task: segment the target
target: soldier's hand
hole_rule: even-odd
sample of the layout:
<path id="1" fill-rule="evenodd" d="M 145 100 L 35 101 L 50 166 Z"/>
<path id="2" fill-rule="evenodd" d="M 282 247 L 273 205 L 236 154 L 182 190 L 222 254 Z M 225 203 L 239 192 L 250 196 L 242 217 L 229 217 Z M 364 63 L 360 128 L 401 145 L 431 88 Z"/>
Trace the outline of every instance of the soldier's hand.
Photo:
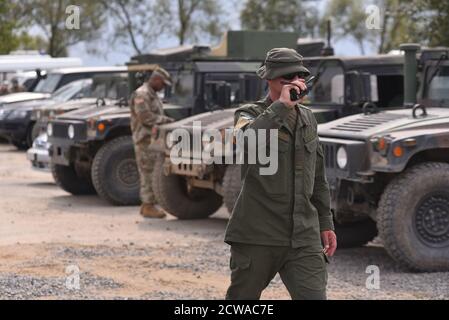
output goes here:
<path id="1" fill-rule="evenodd" d="M 337 238 L 335 232 L 331 230 L 326 230 L 328 231 L 323 231 L 321 232 L 321 236 L 324 248 L 323 252 L 329 257 L 333 256 L 336 250 L 337 246 Z"/>
<path id="2" fill-rule="evenodd" d="M 279 101 L 288 106 L 289 107 L 294 107 L 301 99 L 295 101 L 291 101 L 290 98 L 290 90 L 292 89 L 297 91 L 298 95 L 303 91 L 304 91 L 308 88 L 305 84 L 305 80 L 303 79 L 298 79 L 288 84 L 284 85 L 282 89 L 281 94 Z"/>

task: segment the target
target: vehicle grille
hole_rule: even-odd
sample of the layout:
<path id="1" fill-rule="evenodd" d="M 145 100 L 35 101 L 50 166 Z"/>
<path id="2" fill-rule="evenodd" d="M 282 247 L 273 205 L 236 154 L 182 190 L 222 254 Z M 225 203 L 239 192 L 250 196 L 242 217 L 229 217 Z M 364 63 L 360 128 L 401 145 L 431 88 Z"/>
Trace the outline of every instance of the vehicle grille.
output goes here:
<path id="1" fill-rule="evenodd" d="M 75 135 L 73 140 L 83 140 L 87 138 L 86 125 L 83 123 L 60 123 L 54 122 L 53 125 L 53 137 L 58 138 L 62 138 L 69 139 L 68 134 L 68 129 L 70 125 L 73 125 L 75 130 L 74 129 Z"/>
<path id="2" fill-rule="evenodd" d="M 324 153 L 325 165 L 326 168 L 330 168 L 332 169 L 336 168 L 336 145 L 334 144 L 330 144 L 322 143 Z"/>

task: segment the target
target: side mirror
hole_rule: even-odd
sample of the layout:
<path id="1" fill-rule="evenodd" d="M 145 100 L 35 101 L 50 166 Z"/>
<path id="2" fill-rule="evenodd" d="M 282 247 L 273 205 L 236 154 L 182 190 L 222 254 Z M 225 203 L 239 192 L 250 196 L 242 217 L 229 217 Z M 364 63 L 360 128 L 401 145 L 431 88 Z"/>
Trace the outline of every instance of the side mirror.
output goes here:
<path id="1" fill-rule="evenodd" d="M 358 105 L 364 102 L 371 101 L 371 79 L 369 73 L 361 73 L 357 71 L 351 71 L 346 73 L 347 85 L 346 83 L 348 104 L 356 104 Z"/>

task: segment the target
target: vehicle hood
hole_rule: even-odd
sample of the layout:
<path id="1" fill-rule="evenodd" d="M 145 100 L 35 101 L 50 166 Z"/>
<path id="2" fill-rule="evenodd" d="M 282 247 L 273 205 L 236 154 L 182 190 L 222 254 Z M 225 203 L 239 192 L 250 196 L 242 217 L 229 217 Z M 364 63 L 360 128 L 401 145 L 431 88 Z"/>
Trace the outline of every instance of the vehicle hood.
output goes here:
<path id="1" fill-rule="evenodd" d="M 88 120 L 94 118 L 99 120 L 104 119 L 108 119 L 120 117 L 125 117 L 130 115 L 130 110 L 127 106 L 120 107 L 114 104 L 110 104 L 105 106 L 97 106 L 95 105 L 91 107 L 83 108 L 71 111 L 57 117 L 56 116 L 56 120 Z"/>
<path id="2" fill-rule="evenodd" d="M 415 119 L 412 115 L 412 109 L 403 109 L 391 110 L 373 114 L 361 114 L 350 116 L 326 123 L 318 126 L 318 134 L 322 137 L 339 138 L 357 140 L 366 140 L 375 135 L 391 133 L 399 133 L 411 130 L 415 131 L 420 130 L 424 130 L 447 129 L 449 122 L 449 108 L 427 108 L 427 116 L 419 116 Z M 419 110 L 416 114 L 420 114 Z"/>
<path id="3" fill-rule="evenodd" d="M 171 131 L 178 128 L 192 129 L 194 122 L 198 122 L 201 124 L 202 130 L 211 129 L 219 129 L 232 128 L 234 121 L 234 113 L 237 108 L 231 108 L 233 109 L 228 109 L 212 111 L 192 116 L 178 121 L 173 123 L 167 124 L 162 126 L 164 130 Z"/>
<path id="4" fill-rule="evenodd" d="M 38 109 L 44 109 L 49 111 L 54 110 L 61 111 L 68 110 L 66 111 L 92 106 L 96 106 L 96 104 L 97 98 L 83 98 L 81 99 L 77 99 L 66 101 L 68 102 L 57 103 L 40 108 Z M 110 101 L 106 101 L 108 105 L 109 104 L 113 104 L 112 100 Z"/>
<path id="5" fill-rule="evenodd" d="M 31 111 L 35 109 L 44 108 L 57 104 L 57 101 L 53 99 L 50 98 L 48 99 L 32 100 L 16 102 L 5 105 L 4 110 L 14 110 Z"/>
<path id="6" fill-rule="evenodd" d="M 221 129 L 232 128 L 234 125 L 234 114 L 237 108 L 231 108 L 229 109 L 217 110 L 199 114 L 184 119 L 176 122 L 176 123 L 164 125 L 163 128 L 169 131 L 182 127 L 187 129 L 192 127 L 194 121 L 200 121 L 202 129 Z M 313 112 L 316 118 L 318 123 L 326 122 L 332 120 L 330 119 L 335 119 L 337 112 L 336 108 L 330 107 L 320 107 L 308 106 Z"/>
<path id="7" fill-rule="evenodd" d="M 34 100 L 50 98 L 51 94 L 44 93 L 30 92 L 21 92 L 19 93 L 14 93 L 10 94 L 0 97 L 0 105 L 5 104 L 13 103 L 16 102 Z"/>

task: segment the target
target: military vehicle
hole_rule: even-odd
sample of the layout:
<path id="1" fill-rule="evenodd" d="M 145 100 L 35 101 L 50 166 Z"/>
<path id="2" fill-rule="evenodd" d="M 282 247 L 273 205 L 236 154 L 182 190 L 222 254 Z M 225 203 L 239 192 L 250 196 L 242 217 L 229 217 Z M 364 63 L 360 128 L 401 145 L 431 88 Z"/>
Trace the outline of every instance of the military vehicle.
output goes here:
<path id="1" fill-rule="evenodd" d="M 181 219 L 204 218 L 212 214 L 224 203 L 230 213 L 241 188 L 240 165 L 226 164 L 223 158 L 222 164 L 201 162 L 201 153 L 192 152 L 187 159 L 171 156 L 171 149 L 166 143 L 174 129 L 183 128 L 192 132 L 192 124 L 196 121 L 201 122 L 203 132 L 210 129 L 224 129 L 233 127 L 233 116 L 235 109 L 228 109 L 223 111 L 214 111 L 188 118 L 174 124 L 168 124 L 160 127 L 153 142 L 153 149 L 161 154 L 156 167 L 161 169 L 155 170 L 153 185 L 158 202 L 170 213 Z M 319 123 L 327 122 L 335 119 L 375 108 L 382 109 L 391 107 L 403 99 L 403 56 L 380 55 L 371 57 L 321 57 L 305 58 L 304 63 L 318 79 L 307 97 L 302 103 L 312 109 Z M 356 222 L 349 227 L 337 225 L 341 246 L 353 246 L 357 244 L 354 238 L 355 233 L 369 234 L 372 239 L 377 232 L 373 221 Z M 233 158 L 233 154 L 229 155 L 224 152 L 224 158 L 228 157 Z M 195 190 L 195 194 L 190 194 L 188 190 Z"/>
<path id="2" fill-rule="evenodd" d="M 271 45 L 297 47 L 297 33 L 273 32 L 255 32 L 233 31 L 228 32 L 221 45 L 215 48 L 203 46 L 184 46 L 173 49 L 158 50 L 149 54 L 133 57 L 128 66 L 130 70 L 130 88 L 137 88 L 136 77 L 145 67 L 148 72 L 160 65 L 170 72 L 174 83 L 173 88 L 167 88 L 163 94 L 164 110 L 167 115 L 177 120 L 210 110 L 218 110 L 247 101 L 255 100 L 262 96 L 264 89 L 260 80 L 255 76 L 254 71 L 261 63 L 264 55 Z M 52 146 L 51 151 L 52 171 L 56 181 L 63 189 L 73 194 L 96 193 L 114 205 L 133 205 L 139 203 L 139 181 L 131 136 L 129 107 L 115 107 L 110 110 L 102 109 L 101 113 L 79 111 L 62 115 L 51 121 L 48 127 L 49 142 Z M 199 190 L 199 193 L 209 196 L 209 190 Z"/>
<path id="3" fill-rule="evenodd" d="M 12 144 L 20 149 L 29 149 L 35 136 L 33 132 L 35 121 L 32 117 L 32 112 L 36 109 L 72 99 L 87 96 L 86 92 L 77 92 L 75 88 L 69 86 L 72 82 L 77 81 L 77 83 L 87 83 L 80 80 L 88 80 L 95 76 L 102 75 L 111 74 L 119 72 L 126 72 L 126 67 L 106 67 L 92 68 L 70 68 L 55 70 L 46 75 L 44 79 L 39 81 L 34 92 L 26 92 L 6 95 L 0 98 L 0 121 L 2 121 L 2 135 L 6 135 Z"/>
<path id="4" fill-rule="evenodd" d="M 405 53 L 404 77 L 405 95 L 404 104 L 394 110 L 382 111 L 375 108 L 367 109 L 365 113 L 330 122 L 319 127 L 319 135 L 325 151 L 325 161 L 329 183 L 331 187 L 332 205 L 336 220 L 343 224 L 368 219 L 377 222 L 377 227 L 385 249 L 399 264 L 411 269 L 424 271 L 449 270 L 449 90 L 449 48 L 438 48 L 419 51 L 419 46 L 415 44 L 405 44 L 400 47 Z"/>
<path id="5" fill-rule="evenodd" d="M 48 171 L 50 166 L 50 150 L 51 146 L 48 142 L 48 136 L 46 132 L 48 121 L 58 115 L 75 110 L 84 109 L 95 107 L 95 111 L 105 105 L 112 105 L 121 99 L 126 99 L 129 93 L 128 82 L 128 74 L 123 72 L 104 75 L 94 76 L 92 82 L 89 92 L 79 95 L 79 99 L 71 100 L 67 102 L 36 107 L 31 114 L 30 119 L 35 122 L 32 132 L 33 145 L 27 152 L 27 157 L 31 162 L 32 168 L 37 170 Z"/>

